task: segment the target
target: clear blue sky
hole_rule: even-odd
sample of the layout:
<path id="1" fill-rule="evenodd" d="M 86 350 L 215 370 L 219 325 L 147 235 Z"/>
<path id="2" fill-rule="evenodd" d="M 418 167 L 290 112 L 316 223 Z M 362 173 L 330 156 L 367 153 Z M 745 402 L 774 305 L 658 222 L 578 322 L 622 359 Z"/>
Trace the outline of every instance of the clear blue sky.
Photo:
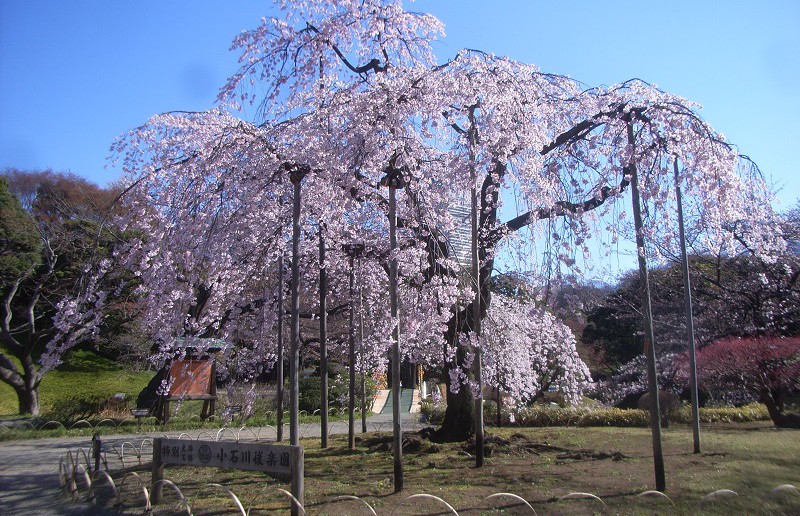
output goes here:
<path id="1" fill-rule="evenodd" d="M 613 84 L 636 76 L 703 105 L 702 115 L 760 165 L 765 174 L 779 185 L 784 209 L 800 198 L 800 167 L 794 152 L 800 148 L 800 1 L 703 0 L 662 2 L 597 0 L 561 2 L 534 0 L 420 0 L 407 6 L 414 10 L 432 12 L 445 23 L 448 37 L 436 47 L 442 61 L 464 47 L 476 48 L 539 65 L 544 71 L 567 74 L 590 85 Z M 0 168 L 68 170 L 102 184 L 117 178 L 119 171 L 104 169 L 109 146 L 117 136 L 145 122 L 152 114 L 172 110 L 200 110 L 212 107 L 217 90 L 236 68 L 236 55 L 228 51 L 232 38 L 241 30 L 256 27 L 261 16 L 269 16 L 271 5 L 267 0 L 136 0 L 0 0 Z"/>

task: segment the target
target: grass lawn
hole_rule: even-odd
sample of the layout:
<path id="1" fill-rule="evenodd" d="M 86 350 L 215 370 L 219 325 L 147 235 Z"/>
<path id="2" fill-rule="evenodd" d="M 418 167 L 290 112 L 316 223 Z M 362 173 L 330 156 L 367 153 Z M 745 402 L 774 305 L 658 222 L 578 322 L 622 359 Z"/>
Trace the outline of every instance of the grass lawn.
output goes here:
<path id="1" fill-rule="evenodd" d="M 122 369 L 114 362 L 90 352 L 76 351 L 70 355 L 62 366 L 46 374 L 40 385 L 40 401 L 43 417 L 46 417 L 48 412 L 56 402 L 68 398 L 102 396 L 110 397 L 118 393 L 124 393 L 135 398 L 153 376 L 153 371 L 134 372 Z M 4 383 L 0 382 L 0 416 L 13 416 L 18 414 L 18 403 L 16 394 L 12 388 Z"/>
<path id="2" fill-rule="evenodd" d="M 392 483 L 393 461 L 390 452 L 385 450 L 392 437 L 386 434 L 366 434 L 359 437 L 355 452 L 346 450 L 346 437 L 333 438 L 329 449 L 321 450 L 317 440 L 305 440 L 305 497 L 307 514 L 368 514 L 360 501 L 330 502 L 340 495 L 358 495 L 380 514 L 452 514 L 442 503 L 420 497 L 403 501 L 410 495 L 426 493 L 442 498 L 460 514 L 531 514 L 530 510 L 506 495 L 483 501 L 493 493 L 513 493 L 526 499 L 539 514 L 800 514 L 800 497 L 797 493 L 771 497 L 770 491 L 780 484 L 800 485 L 800 431 L 775 429 L 769 422 L 715 425 L 702 428 L 702 454 L 693 454 L 691 428 L 682 425 L 664 431 L 664 445 L 668 500 L 635 496 L 654 486 L 651 439 L 647 428 L 585 428 L 489 429 L 489 456 L 483 468 L 476 468 L 467 443 L 437 444 L 411 436 L 411 449 L 404 454 L 405 491 L 394 495 Z M 289 489 L 288 485 L 258 474 L 220 468 L 167 467 L 164 476 L 179 485 L 195 514 L 234 508 L 228 492 L 207 485 L 212 482 L 222 484 L 240 497 L 245 509 L 252 508 L 251 514 L 288 514 L 288 504 L 277 488 Z M 739 496 L 716 501 L 703 500 L 708 493 L 721 489 L 733 489 Z M 578 491 L 596 494 L 606 504 L 592 499 L 559 500 L 562 496 Z M 165 491 L 165 507 L 176 499 L 174 493 Z"/>

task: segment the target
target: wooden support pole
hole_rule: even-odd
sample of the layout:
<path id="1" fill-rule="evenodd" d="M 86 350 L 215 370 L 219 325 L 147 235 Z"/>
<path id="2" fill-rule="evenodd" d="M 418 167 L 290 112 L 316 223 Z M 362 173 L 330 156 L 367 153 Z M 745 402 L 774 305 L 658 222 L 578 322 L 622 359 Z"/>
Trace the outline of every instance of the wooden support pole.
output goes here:
<path id="1" fill-rule="evenodd" d="M 299 516 L 305 514 L 304 505 L 304 449 L 299 446 L 293 446 L 290 452 L 291 456 L 292 469 L 291 474 L 291 490 L 292 494 L 299 503 L 300 507 L 292 501 L 292 508 L 291 512 L 292 516 Z"/>
<path id="2" fill-rule="evenodd" d="M 687 335 L 690 363 L 690 374 L 691 404 L 694 453 L 700 453 L 699 395 L 698 390 L 696 359 L 691 288 L 691 284 L 689 272 L 689 264 L 686 243 L 681 190 L 679 180 L 679 174 L 677 158 L 674 159 L 674 174 L 677 206 L 683 277 Z"/>
<path id="3" fill-rule="evenodd" d="M 638 174 L 634 157 L 628 165 L 630 177 L 637 252 L 640 277 L 643 285 L 642 298 L 644 314 L 645 348 L 647 363 L 648 389 L 650 397 L 650 416 L 656 487 L 658 491 L 664 492 L 666 487 L 662 445 L 656 362 L 655 343 L 652 320 L 652 311 L 649 278 L 647 266 L 640 196 L 638 182 Z M 628 141 L 631 148 L 631 155 L 635 157 L 635 141 L 633 129 L 633 122 L 629 120 L 627 125 Z"/>
<path id="4" fill-rule="evenodd" d="M 276 386 L 276 398 L 277 403 L 276 440 L 280 443 L 283 439 L 284 385 L 284 348 L 283 344 L 284 300 L 285 278 L 284 272 L 285 260 L 284 250 L 282 250 L 278 259 L 278 280 L 279 286 L 278 290 L 277 325 L 277 352 L 276 365 L 277 369 Z"/>
<path id="5" fill-rule="evenodd" d="M 349 320 L 348 347 L 349 375 L 348 418 L 348 450 L 355 450 L 355 415 L 356 395 L 355 390 L 357 369 L 356 364 L 355 341 L 355 321 L 354 284 L 354 258 L 352 253 L 349 258 Z"/>
<path id="6" fill-rule="evenodd" d="M 385 170 L 386 176 L 382 179 L 381 184 L 389 187 L 389 215 L 390 251 L 391 252 L 389 265 L 390 273 L 389 285 L 390 289 L 390 312 L 392 323 L 392 343 L 391 356 L 393 432 L 394 488 L 395 493 L 401 492 L 404 486 L 403 475 L 402 442 L 402 428 L 400 410 L 400 367 L 401 357 L 399 339 L 399 322 L 397 285 L 398 279 L 398 266 L 395 252 L 397 247 L 396 228 L 396 189 L 404 187 L 405 183 L 400 170 L 391 163 Z"/>
<path id="7" fill-rule="evenodd" d="M 472 350 L 474 354 L 473 368 L 477 389 L 474 400 L 475 450 L 476 467 L 483 467 L 485 460 L 484 410 L 483 403 L 482 360 L 482 347 L 480 343 L 481 333 L 481 295 L 479 243 L 479 203 L 474 148 L 477 143 L 477 130 L 474 125 L 474 110 L 471 109 L 470 114 L 473 124 L 469 132 L 470 142 L 471 210 L 471 279 L 474 295 L 472 309 L 472 329 L 474 337 L 474 345 Z"/>
<path id="8" fill-rule="evenodd" d="M 300 339 L 300 327 L 299 323 L 300 315 L 299 303 L 300 263 L 300 244 L 301 186 L 302 180 L 307 172 L 307 168 L 295 165 L 287 165 L 293 187 L 292 249 L 291 278 L 291 339 L 290 362 L 290 445 L 299 445 L 299 379 L 300 359 L 299 355 Z"/>
<path id="9" fill-rule="evenodd" d="M 364 328 L 363 305 L 363 272 L 361 259 L 359 256 L 359 346 L 360 363 L 361 381 L 361 418 L 362 434 L 367 432 L 367 412 L 366 395 L 366 362 L 364 354 Z"/>
<path id="10" fill-rule="evenodd" d="M 396 256 L 392 255 L 390 262 L 390 308 L 393 328 L 392 333 L 392 390 L 393 404 L 392 408 L 393 418 L 393 440 L 395 492 L 401 492 L 403 488 L 402 432 L 400 409 L 400 398 L 401 394 L 400 383 L 400 369 L 401 356 L 399 346 L 398 295 L 397 291 L 398 269 Z M 393 254 L 397 246 L 396 235 L 396 188 L 390 185 L 389 193 L 390 213 L 390 247 Z"/>
<path id="11" fill-rule="evenodd" d="M 324 224 L 320 220 L 319 227 L 319 328 L 320 349 L 321 415 L 320 427 L 321 439 L 321 448 L 328 448 L 328 442 L 329 424 L 328 417 L 329 408 L 328 393 L 328 363 L 327 340 L 327 280 L 325 238 L 324 234 L 325 228 Z"/>
<path id="12" fill-rule="evenodd" d="M 161 460 L 162 454 L 162 438 L 153 438 L 153 455 L 151 487 L 150 499 L 152 505 L 158 505 L 161 501 L 163 490 L 163 482 L 164 466 Z"/>

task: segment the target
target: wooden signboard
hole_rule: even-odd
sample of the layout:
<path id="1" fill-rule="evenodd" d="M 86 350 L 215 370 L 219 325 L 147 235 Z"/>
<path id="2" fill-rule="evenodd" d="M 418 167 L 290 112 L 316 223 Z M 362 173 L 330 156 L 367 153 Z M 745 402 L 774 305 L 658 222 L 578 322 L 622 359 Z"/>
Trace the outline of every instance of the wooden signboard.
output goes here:
<path id="1" fill-rule="evenodd" d="M 171 364 L 169 374 L 170 389 L 169 390 L 169 396 L 174 397 L 186 397 L 208 395 L 213 394 L 212 389 L 213 380 L 211 376 L 214 364 L 213 360 L 177 360 Z"/>
<path id="2" fill-rule="evenodd" d="M 216 397 L 216 378 L 214 359 L 188 360 L 177 360 L 170 365 L 168 380 L 170 386 L 168 395 L 164 398 L 162 422 L 167 423 L 169 419 L 169 402 L 184 400 L 203 400 L 202 420 L 214 414 Z"/>
<path id="3" fill-rule="evenodd" d="M 242 470 L 261 471 L 278 478 L 290 479 L 292 470 L 292 454 L 297 452 L 298 446 L 278 445 L 261 443 L 226 441 L 197 441 L 185 439 L 172 439 L 162 438 L 160 459 L 163 464 L 186 465 L 217 467 L 228 467 Z"/>
<path id="4" fill-rule="evenodd" d="M 291 481 L 292 494 L 302 505 L 303 501 L 304 451 L 301 446 L 279 445 L 268 443 L 224 441 L 216 441 L 164 438 L 155 438 L 153 448 L 152 499 L 154 503 L 159 503 L 162 493 L 162 483 L 156 483 L 163 478 L 164 465 L 179 465 L 220 467 L 263 472 L 277 478 Z M 296 514 L 296 510 L 293 506 L 292 514 Z"/>

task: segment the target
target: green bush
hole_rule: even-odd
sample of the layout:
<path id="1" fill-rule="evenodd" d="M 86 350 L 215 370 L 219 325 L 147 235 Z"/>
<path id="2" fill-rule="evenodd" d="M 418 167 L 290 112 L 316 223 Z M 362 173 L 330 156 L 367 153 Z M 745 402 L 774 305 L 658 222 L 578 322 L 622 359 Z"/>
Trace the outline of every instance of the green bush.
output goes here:
<path id="1" fill-rule="evenodd" d="M 507 426 L 534 427 L 569 426 L 586 427 L 608 426 L 613 427 L 648 427 L 650 423 L 649 411 L 640 409 L 598 408 L 594 407 L 560 407 L 552 405 L 536 404 L 531 406 L 502 411 L 502 425 Z M 700 419 L 703 423 L 726 422 L 735 423 L 770 420 L 766 407 L 758 402 L 739 407 L 700 408 Z M 422 400 L 420 409 L 426 421 L 432 424 L 440 424 L 443 419 L 446 406 L 443 402 L 435 406 L 430 400 Z M 691 424 L 691 411 L 689 406 L 684 405 L 671 412 L 670 420 L 677 423 Z M 496 403 L 492 400 L 487 400 L 484 405 L 484 416 L 486 425 L 496 425 Z"/>
<path id="2" fill-rule="evenodd" d="M 444 403 L 435 404 L 430 400 L 421 400 L 420 405 L 420 412 L 424 421 L 430 424 L 435 425 L 441 424 L 443 420 L 446 407 Z"/>
<path id="3" fill-rule="evenodd" d="M 85 392 L 62 397 L 53 401 L 44 414 L 44 418 L 64 422 L 71 422 L 100 415 L 105 412 L 118 413 L 127 410 L 129 396 L 108 392 Z"/>
<path id="4" fill-rule="evenodd" d="M 563 407 L 540 405 L 535 405 L 517 410 L 512 414 L 504 415 L 504 420 L 513 425 L 531 427 L 566 426 L 591 427 L 598 426 L 631 427 L 646 427 L 649 423 L 649 416 L 646 411 L 634 409 L 630 410 L 611 408 Z"/>
<path id="5" fill-rule="evenodd" d="M 503 411 L 503 424 L 530 427 L 563 426 L 593 427 L 598 426 L 631 427 L 649 427 L 649 411 L 640 409 L 569 407 L 565 408 L 543 405 L 534 405 L 514 410 L 513 412 Z M 724 422 L 745 422 L 769 420 L 769 415 L 764 404 L 755 403 L 741 407 L 700 408 L 700 418 L 703 423 Z M 671 421 L 687 424 L 691 424 L 691 412 L 689 406 L 683 406 L 671 412 Z M 486 422 L 493 425 L 496 420 L 495 403 L 486 403 Z"/>
<path id="6" fill-rule="evenodd" d="M 534 405 L 529 407 L 524 407 L 514 411 L 508 417 L 509 423 L 520 426 L 531 427 L 566 426 L 577 426 L 580 418 L 586 411 L 585 409 L 571 408 L 565 408 L 541 405 Z M 506 416 L 502 419 L 506 420 Z"/>
<path id="7" fill-rule="evenodd" d="M 765 405 L 761 403 L 752 403 L 739 407 L 711 407 L 707 408 L 701 407 L 699 410 L 699 415 L 700 421 L 704 423 L 725 422 L 737 423 L 769 420 L 770 416 Z M 687 404 L 672 413 L 673 420 L 680 423 L 691 424 L 692 420 L 691 407 Z"/>
<path id="8" fill-rule="evenodd" d="M 312 414 L 317 410 L 321 409 L 321 378 L 317 375 L 309 375 L 300 378 L 298 383 L 299 391 L 299 409 Z M 339 373 L 329 377 L 328 385 L 328 400 L 330 408 L 339 408 L 347 406 L 349 394 L 349 372 L 342 368 Z M 373 379 L 367 375 L 366 382 L 366 398 L 369 404 L 374 398 L 377 388 Z M 356 378 L 356 397 L 360 397 L 360 378 Z"/>
<path id="9" fill-rule="evenodd" d="M 578 426 L 584 427 L 601 426 L 628 427 L 647 427 L 650 423 L 649 412 L 639 409 L 629 410 L 614 408 L 604 408 L 602 409 L 586 409 L 586 413 L 582 415 L 578 422 Z"/>

